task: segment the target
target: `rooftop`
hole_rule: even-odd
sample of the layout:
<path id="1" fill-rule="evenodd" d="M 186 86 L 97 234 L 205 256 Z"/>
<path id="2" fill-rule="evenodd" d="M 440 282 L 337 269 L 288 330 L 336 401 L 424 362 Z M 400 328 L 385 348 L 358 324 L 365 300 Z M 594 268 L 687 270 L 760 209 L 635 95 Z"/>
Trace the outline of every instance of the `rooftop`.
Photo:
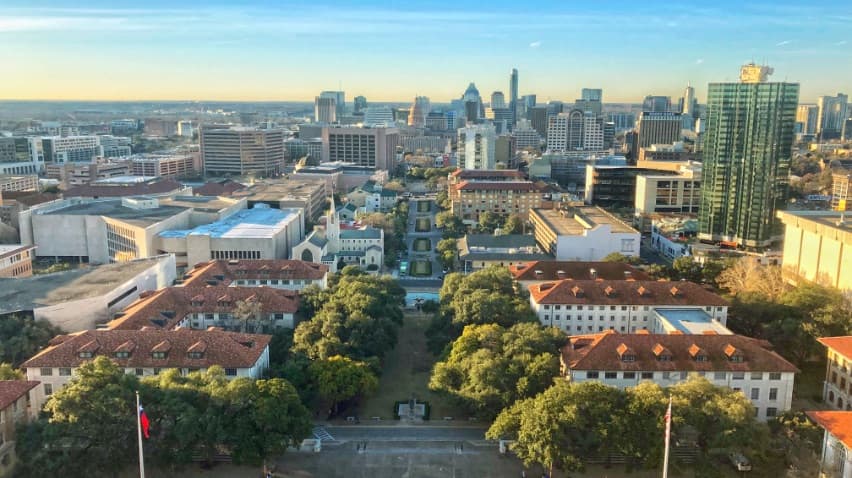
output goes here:
<path id="1" fill-rule="evenodd" d="M 475 181 L 465 180 L 453 186 L 456 190 L 465 191 L 506 191 L 526 191 L 541 192 L 542 188 L 539 184 L 528 181 Z"/>
<path id="2" fill-rule="evenodd" d="M 648 280 L 652 279 L 646 273 L 628 264 L 615 262 L 586 262 L 564 261 L 537 261 L 509 266 L 509 270 L 516 281 L 553 281 L 563 279 L 593 279 L 616 280 L 625 279 L 629 277 L 636 280 Z"/>
<path id="3" fill-rule="evenodd" d="M 29 249 L 33 249 L 35 246 L 30 245 L 14 244 L 8 245 L 0 245 L 0 258 L 1 258 L 13 255 Z"/>
<path id="4" fill-rule="evenodd" d="M 460 180 L 493 179 L 501 178 L 518 179 L 524 179 L 524 175 L 521 171 L 508 169 L 504 170 L 481 170 L 459 169 L 449 174 Z"/>
<path id="5" fill-rule="evenodd" d="M 319 189 L 321 194 L 325 194 L 325 182 L 318 179 L 283 179 L 281 180 L 273 180 L 258 182 L 245 189 L 235 191 L 233 195 L 239 197 L 247 197 L 251 201 L 258 201 L 275 202 L 296 197 L 303 198 L 312 196 Z"/>
<path id="6" fill-rule="evenodd" d="M 183 276 L 183 287 L 199 284 L 208 286 L 208 281 L 220 282 L 225 285 L 230 285 L 234 279 L 291 279 L 320 280 L 330 271 L 327 265 L 297 260 L 273 259 L 261 259 L 257 260 L 216 260 L 198 264 Z"/>
<path id="7" fill-rule="evenodd" d="M 40 382 L 36 381 L 16 380 L 0 380 L 0 410 L 4 410 L 31 390 L 37 386 Z"/>
<path id="8" fill-rule="evenodd" d="M 822 235 L 834 236 L 839 235 L 838 240 L 846 244 L 852 244 L 852 213 L 845 213 L 830 211 L 778 211 L 777 215 L 785 225 L 791 225 Z M 842 222 L 840 218 L 845 218 Z"/>
<path id="9" fill-rule="evenodd" d="M 207 196 L 229 196 L 236 192 L 244 189 L 248 186 L 230 179 L 221 179 L 223 180 L 209 181 L 203 185 L 194 189 L 194 193 L 197 194 Z"/>
<path id="10" fill-rule="evenodd" d="M 21 368 L 46 367 L 76 367 L 100 355 L 107 356 L 121 367 L 180 368 L 204 368 L 214 365 L 230 368 L 245 368 L 253 366 L 261 356 L 269 343 L 271 336 L 225 332 L 217 329 L 203 330 L 180 329 L 176 330 L 143 329 L 139 330 L 93 330 L 55 337 L 46 348 L 23 364 Z M 200 358 L 189 358 L 188 352 L 193 346 L 195 350 L 204 350 Z M 152 353 L 155 349 L 166 353 L 165 358 L 155 360 Z M 117 358 L 115 354 L 120 349 L 129 352 L 128 358 Z M 90 352 L 92 357 L 81 357 L 81 352 Z"/>
<path id="11" fill-rule="evenodd" d="M 185 187 L 173 179 L 159 179 L 147 182 L 129 183 L 124 182 L 116 183 L 108 183 L 84 185 L 72 187 L 65 191 L 64 197 L 116 197 L 165 194 L 182 190 Z"/>
<path id="12" fill-rule="evenodd" d="M 558 236 L 571 235 L 583 235 L 588 231 L 602 225 L 610 225 L 612 233 L 634 233 L 639 234 L 639 232 L 611 214 L 598 207 L 590 206 L 572 208 L 568 210 L 544 209 L 533 209 L 530 213 L 541 219 L 542 222 Z"/>
<path id="13" fill-rule="evenodd" d="M 852 449 L 852 411 L 806 411 L 807 416 L 833 436 L 843 443 L 847 449 Z"/>
<path id="14" fill-rule="evenodd" d="M 126 262 L 84 267 L 72 270 L 23 278 L 0 278 L 0 313 L 6 313 L 29 310 L 40 307 L 60 304 L 65 302 L 101 296 L 111 291 L 157 263 L 163 257 L 155 257 Z"/>
<path id="15" fill-rule="evenodd" d="M 670 282 L 666 281 L 632 280 L 578 280 L 566 279 L 553 282 L 537 283 L 529 286 L 530 295 L 538 304 L 594 304 L 668 306 L 729 306 L 728 301 L 697 284 L 685 281 Z"/>
<path id="16" fill-rule="evenodd" d="M 193 235 L 208 235 L 215 238 L 271 238 L 285 227 L 301 211 L 293 209 L 274 209 L 264 204 L 257 204 L 252 208 L 239 211 L 221 220 L 188 230 L 174 230 L 161 232 L 159 237 L 172 238 L 178 238 Z"/>
<path id="17" fill-rule="evenodd" d="M 151 182 L 157 179 L 157 176 L 145 176 L 123 175 L 100 179 L 93 182 L 94 185 L 133 185 Z"/>
<path id="18" fill-rule="evenodd" d="M 340 239 L 382 239 L 382 229 L 367 226 L 367 227 L 360 229 L 341 229 L 339 235 Z"/>
<path id="19" fill-rule="evenodd" d="M 195 210 L 207 212 L 217 212 L 237 204 L 241 200 L 222 197 L 196 195 L 198 196 L 176 196 L 172 198 L 168 198 L 158 199 L 161 206 L 173 206 L 187 208 L 191 208 Z"/>
<path id="20" fill-rule="evenodd" d="M 172 206 L 162 206 L 151 208 L 133 208 L 123 205 L 119 198 L 114 200 L 100 200 L 77 203 L 73 203 L 64 207 L 46 209 L 35 213 L 45 215 L 79 215 L 104 216 L 115 219 L 119 219 L 135 225 L 146 226 L 156 223 L 185 211 L 186 207 Z"/>
<path id="21" fill-rule="evenodd" d="M 823 337 L 817 339 L 820 343 L 852 361 L 852 336 L 838 336 L 836 337 Z"/>
<path id="22" fill-rule="evenodd" d="M 738 335 L 704 335 L 620 334 L 610 331 L 598 334 L 575 336 L 569 338 L 569 344 L 562 348 L 562 361 L 571 369 L 579 370 L 674 371 L 790 372 L 795 373 L 800 370 L 772 350 L 769 342 Z M 623 352 L 633 355 L 632 360 L 623 360 Z M 704 359 L 695 359 L 700 356 Z"/>
<path id="23" fill-rule="evenodd" d="M 715 320 L 708 314 L 704 310 L 692 308 L 683 309 L 675 308 L 655 308 L 653 312 L 671 326 L 682 333 L 689 335 L 712 333 L 723 335 L 729 335 L 733 333 L 719 322 Z"/>
<path id="24" fill-rule="evenodd" d="M 462 239 L 468 248 L 485 248 L 483 249 L 494 248 L 496 249 L 537 247 L 534 235 L 514 234 L 499 235 L 491 234 L 468 234 Z"/>

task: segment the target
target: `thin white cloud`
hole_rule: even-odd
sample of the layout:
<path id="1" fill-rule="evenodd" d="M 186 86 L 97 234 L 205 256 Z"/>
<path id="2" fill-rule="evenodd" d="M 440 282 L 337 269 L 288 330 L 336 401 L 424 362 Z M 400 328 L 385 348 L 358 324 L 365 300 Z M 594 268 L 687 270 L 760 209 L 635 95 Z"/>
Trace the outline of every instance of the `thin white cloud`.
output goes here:
<path id="1" fill-rule="evenodd" d="M 529 45 L 530 48 L 538 48 L 541 46 L 542 42 L 540 41 L 533 41 L 535 42 L 531 42 Z"/>
<path id="2" fill-rule="evenodd" d="M 835 43 L 833 44 L 836 46 L 842 46 L 847 44 L 847 42 L 846 40 L 842 40 Z"/>
<path id="3" fill-rule="evenodd" d="M 702 58 L 698 58 L 700 59 L 696 59 L 695 62 L 696 65 L 700 65 L 704 63 L 704 59 Z"/>
<path id="4" fill-rule="evenodd" d="M 774 46 L 784 46 L 789 44 L 793 42 L 790 40 L 785 40 L 780 42 L 779 42 Z"/>

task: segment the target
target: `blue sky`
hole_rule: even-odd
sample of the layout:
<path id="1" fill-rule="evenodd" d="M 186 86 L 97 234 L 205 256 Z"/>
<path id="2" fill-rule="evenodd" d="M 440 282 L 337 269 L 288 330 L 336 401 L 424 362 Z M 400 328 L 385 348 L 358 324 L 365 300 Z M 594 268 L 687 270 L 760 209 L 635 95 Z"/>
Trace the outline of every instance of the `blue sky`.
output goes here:
<path id="1" fill-rule="evenodd" d="M 801 102 L 813 102 L 818 95 L 852 91 L 852 2 L 765 1 L 760 3 L 721 1 L 696 6 L 659 0 L 578 2 L 574 1 L 474 2 L 434 0 L 413 2 L 361 1 L 254 1 L 250 2 L 136 1 L 73 1 L 3 0 L 0 4 L 0 99 L 126 99 L 311 100 L 320 90 L 344 88 L 348 101 L 360 93 L 375 101 L 405 101 L 422 94 L 439 103 L 460 96 L 471 80 L 485 97 L 495 89 L 508 93 L 508 72 L 513 66 L 520 70 L 520 94 L 537 93 L 540 103 L 549 99 L 574 100 L 582 87 L 603 87 L 605 101 L 639 102 L 646 93 L 678 96 L 690 81 L 703 101 L 707 82 L 735 80 L 741 63 L 751 60 L 769 63 L 776 71 L 773 79 L 801 82 Z"/>

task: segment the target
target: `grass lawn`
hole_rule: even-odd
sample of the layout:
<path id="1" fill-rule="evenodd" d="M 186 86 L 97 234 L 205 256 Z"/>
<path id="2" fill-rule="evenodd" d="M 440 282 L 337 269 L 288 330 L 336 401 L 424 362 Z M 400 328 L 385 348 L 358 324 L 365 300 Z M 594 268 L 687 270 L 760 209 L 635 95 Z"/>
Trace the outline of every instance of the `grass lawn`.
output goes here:
<path id="1" fill-rule="evenodd" d="M 428 218 L 417 218 L 415 225 L 415 232 L 431 232 L 431 219 L 427 217 Z"/>
<path id="2" fill-rule="evenodd" d="M 432 275 L 432 266 L 430 261 L 418 260 L 411 263 L 411 270 L 410 275 L 415 276 L 425 276 L 427 277 Z"/>
<path id="3" fill-rule="evenodd" d="M 413 247 L 414 251 L 421 252 L 426 252 L 430 251 L 431 247 L 431 241 L 426 238 L 419 238 L 414 240 Z"/>
<path id="4" fill-rule="evenodd" d="M 431 406 L 431 416 L 433 421 L 441 421 L 444 416 L 451 416 L 458 420 L 464 420 L 467 424 L 467 415 L 439 396 L 428 390 L 428 386 L 431 370 L 436 358 L 427 350 L 425 332 L 429 322 L 429 315 L 415 313 L 406 313 L 396 346 L 385 358 L 383 371 L 377 392 L 360 406 L 359 415 L 362 420 L 378 415 L 387 420 L 393 420 L 393 406 L 395 401 L 411 399 L 412 393 L 418 401 L 428 401 Z"/>
<path id="5" fill-rule="evenodd" d="M 431 210 L 431 201 L 418 201 L 417 204 L 417 212 L 430 212 Z"/>

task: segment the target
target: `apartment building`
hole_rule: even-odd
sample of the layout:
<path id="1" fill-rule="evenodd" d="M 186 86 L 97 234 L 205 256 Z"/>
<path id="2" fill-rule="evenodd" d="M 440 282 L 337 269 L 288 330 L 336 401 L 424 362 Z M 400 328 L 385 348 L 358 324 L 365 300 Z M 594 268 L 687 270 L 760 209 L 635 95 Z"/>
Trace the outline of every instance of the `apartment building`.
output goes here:
<path id="1" fill-rule="evenodd" d="M 39 411 L 51 395 L 65 387 L 74 375 L 77 368 L 99 356 L 108 357 L 127 372 L 141 377 L 157 375 L 166 370 L 178 369 L 183 375 L 197 370 L 203 372 L 215 365 L 224 368 L 226 377 L 230 379 L 239 377 L 260 378 L 269 364 L 269 343 L 272 336 L 226 332 L 215 328 L 207 330 L 194 330 L 188 329 L 166 330 L 149 329 L 139 330 L 91 330 L 55 337 L 49 346 L 21 365 L 29 380 L 42 382 L 31 391 L 32 406 Z"/>
<path id="2" fill-rule="evenodd" d="M 695 335 L 623 334 L 606 332 L 571 337 L 561 353 L 561 373 L 566 380 L 579 382 L 593 380 L 619 388 L 632 387 L 647 379 L 665 388 L 687 380 L 692 375 L 702 376 L 715 385 L 741 392 L 752 401 L 757 419 L 766 420 L 775 417 L 791 408 L 795 374 L 799 372 L 796 367 L 772 350 L 767 342 L 738 335 Z"/>
<path id="3" fill-rule="evenodd" d="M 92 162 L 97 158 L 103 156 L 103 149 L 100 145 L 100 140 L 98 136 L 56 136 L 42 138 L 42 145 L 44 161 L 47 163 L 64 163 L 83 162 L 87 163 Z"/>
<path id="4" fill-rule="evenodd" d="M 530 181 L 464 181 L 449 187 L 449 196 L 452 205 L 451 210 L 467 224 L 478 224 L 480 214 L 486 212 L 504 215 L 515 214 L 526 220 L 531 210 L 542 207 L 549 201 L 544 198 L 546 187 Z"/>
<path id="5" fill-rule="evenodd" d="M 32 261 L 34 254 L 34 247 L 30 245 L 14 244 L 12 245 L 0 245 L 0 278 L 28 277 L 32 276 Z"/>
<path id="6" fill-rule="evenodd" d="M 724 331 L 714 325 L 714 321 L 724 328 L 726 324 L 729 304 L 726 300 L 696 284 L 689 282 L 670 282 L 646 280 L 583 280 L 563 279 L 558 281 L 537 283 L 528 286 L 531 307 L 543 325 L 557 327 L 571 334 L 602 332 L 609 330 L 624 333 L 632 333 L 642 330 L 657 331 L 678 329 L 683 333 L 701 333 L 707 330 L 717 333 Z M 660 312 L 669 309 L 684 311 L 693 310 L 706 313 L 706 316 Z M 667 321 L 670 325 L 660 324 Z"/>

